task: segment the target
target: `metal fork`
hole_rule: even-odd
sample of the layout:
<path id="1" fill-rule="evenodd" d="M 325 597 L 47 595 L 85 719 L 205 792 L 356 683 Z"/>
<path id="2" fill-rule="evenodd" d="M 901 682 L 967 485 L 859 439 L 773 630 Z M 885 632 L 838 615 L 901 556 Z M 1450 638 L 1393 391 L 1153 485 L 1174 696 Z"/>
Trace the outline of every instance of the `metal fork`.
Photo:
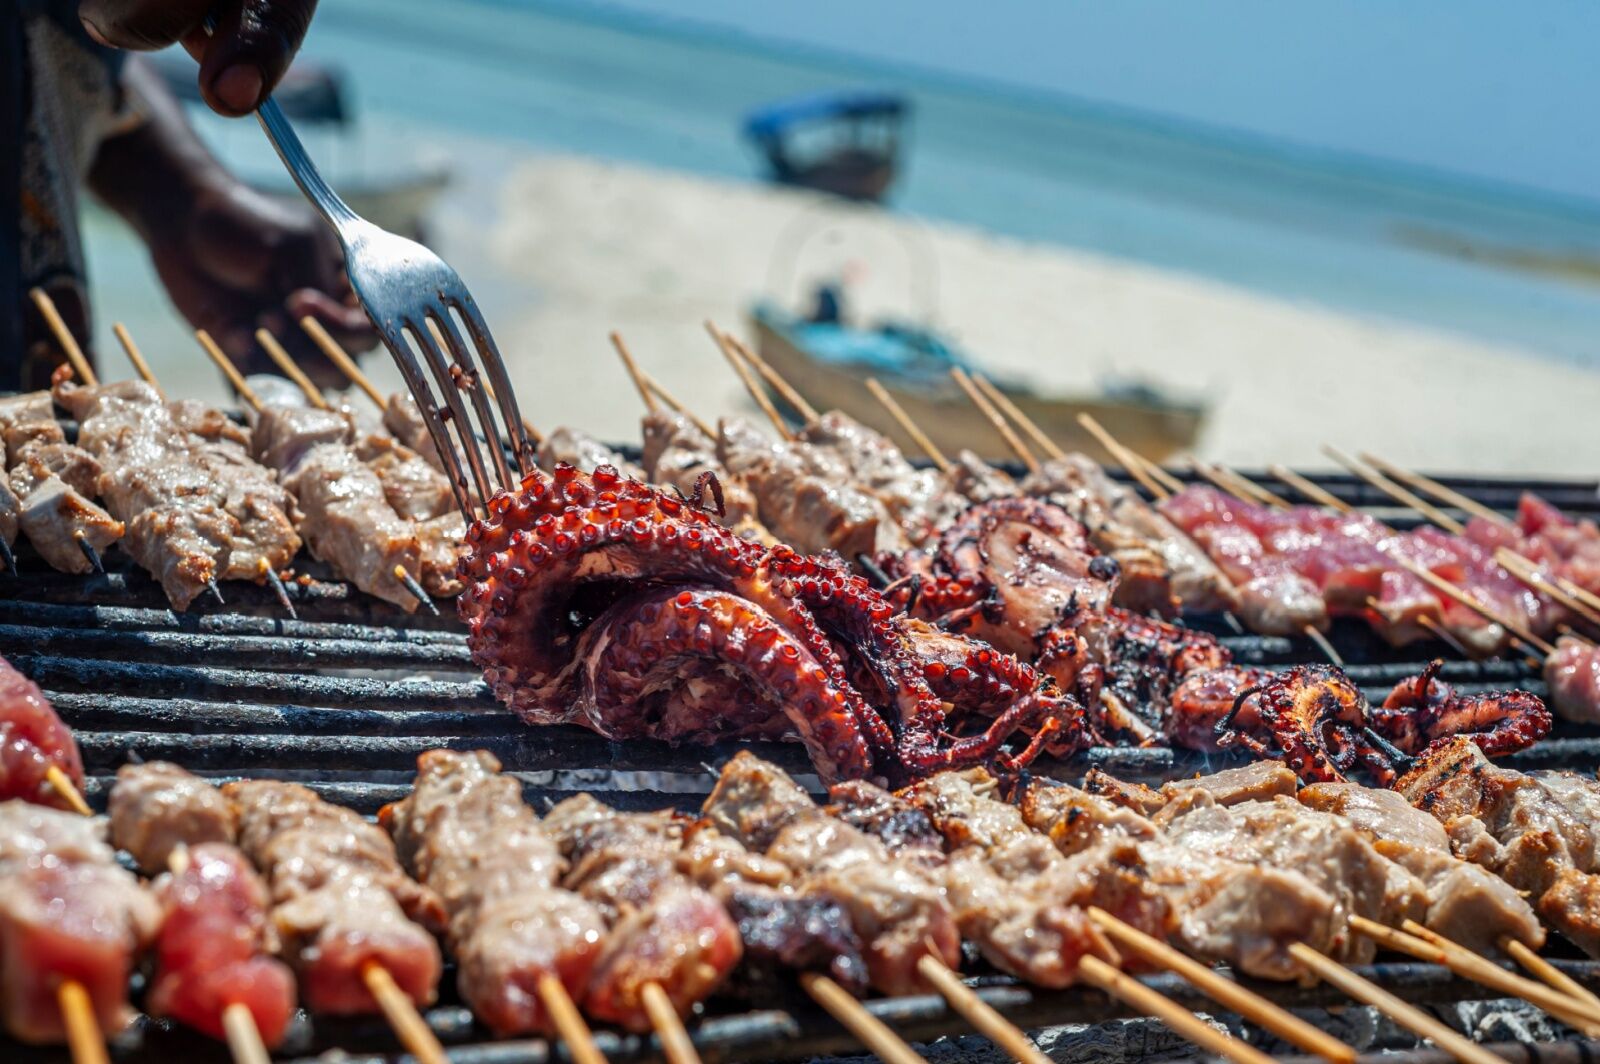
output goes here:
<path id="1" fill-rule="evenodd" d="M 263 128 L 298 187 L 332 227 L 343 247 L 347 273 L 355 294 L 401 372 L 424 417 L 465 517 L 472 521 L 500 487 L 514 491 L 521 476 L 535 468 L 535 455 L 502 359 L 478 307 L 455 270 L 424 246 L 386 231 L 356 214 L 322 178 L 280 107 L 269 97 L 256 112 Z M 473 341 L 472 349 L 463 340 L 450 311 L 458 313 Z M 422 353 L 438 392 L 437 398 L 411 345 Z M 470 396 L 474 423 L 462 394 Z M 518 471 L 514 476 L 507 460 L 508 452 Z M 492 399 L 504 424 L 497 424 Z"/>

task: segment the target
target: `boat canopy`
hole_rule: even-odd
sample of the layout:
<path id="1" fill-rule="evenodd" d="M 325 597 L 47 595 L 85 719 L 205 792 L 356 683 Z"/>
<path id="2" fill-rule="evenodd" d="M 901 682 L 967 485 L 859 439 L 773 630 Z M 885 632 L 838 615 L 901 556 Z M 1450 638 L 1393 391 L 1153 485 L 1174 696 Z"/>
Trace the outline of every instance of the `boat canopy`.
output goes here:
<path id="1" fill-rule="evenodd" d="M 786 132 L 801 124 L 820 120 L 880 118 L 897 121 L 909 111 L 909 102 L 904 96 L 888 92 L 869 90 L 848 90 L 815 93 L 769 104 L 755 110 L 746 117 L 744 128 L 746 135 L 757 141 L 768 142 L 780 139 Z"/>

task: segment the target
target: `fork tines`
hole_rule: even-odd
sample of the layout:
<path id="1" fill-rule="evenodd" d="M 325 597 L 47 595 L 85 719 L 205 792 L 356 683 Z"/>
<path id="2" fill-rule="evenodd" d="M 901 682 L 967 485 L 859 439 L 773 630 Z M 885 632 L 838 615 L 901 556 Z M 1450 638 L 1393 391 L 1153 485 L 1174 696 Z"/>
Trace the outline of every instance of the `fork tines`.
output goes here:
<path id="1" fill-rule="evenodd" d="M 501 489 L 515 490 L 520 478 L 535 467 L 535 450 L 529 439 L 503 361 L 471 297 L 443 292 L 439 303 L 424 308 L 418 317 L 385 324 L 381 331 L 425 419 L 464 515 L 470 520 L 487 510 L 488 501 Z M 467 345 L 450 312 L 458 312 L 474 342 Z M 430 372 L 425 375 L 412 347 L 420 350 Z"/>

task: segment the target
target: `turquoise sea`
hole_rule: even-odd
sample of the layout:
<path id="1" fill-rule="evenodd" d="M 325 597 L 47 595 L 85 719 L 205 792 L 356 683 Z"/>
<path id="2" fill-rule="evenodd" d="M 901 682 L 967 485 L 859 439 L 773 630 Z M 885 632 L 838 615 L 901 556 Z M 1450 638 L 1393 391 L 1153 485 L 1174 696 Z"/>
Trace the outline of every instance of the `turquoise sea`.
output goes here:
<path id="1" fill-rule="evenodd" d="M 872 86 L 904 90 L 916 107 L 904 175 L 891 209 L 1025 239 L 1073 246 L 1365 316 L 1395 319 L 1517 346 L 1539 355 L 1600 368 L 1600 270 L 1588 279 L 1492 264 L 1437 249 L 1488 249 L 1491 255 L 1600 261 L 1600 202 L 1572 201 L 1359 159 L 1320 156 L 1252 139 L 1068 100 L 1024 95 L 826 55 L 785 53 L 755 40 L 688 34 L 679 27 L 575 8 L 499 0 L 324 0 L 304 55 L 347 72 L 363 132 L 354 145 L 339 145 L 337 161 L 370 170 L 446 154 L 462 189 L 489 188 L 499 168 L 521 150 L 579 153 L 721 176 L 754 176 L 758 163 L 736 133 L 742 114 L 752 106 L 783 95 L 833 87 Z M 259 132 L 238 127 L 220 132 L 225 152 L 261 153 Z"/>

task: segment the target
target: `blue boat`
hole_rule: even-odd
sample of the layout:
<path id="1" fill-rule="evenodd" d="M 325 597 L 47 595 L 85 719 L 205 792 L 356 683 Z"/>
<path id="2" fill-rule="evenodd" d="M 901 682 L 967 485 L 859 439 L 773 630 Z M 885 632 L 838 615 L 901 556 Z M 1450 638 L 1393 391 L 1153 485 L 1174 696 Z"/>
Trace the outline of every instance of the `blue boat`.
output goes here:
<path id="1" fill-rule="evenodd" d="M 1193 448 L 1207 414 L 1205 404 L 1180 398 L 1144 382 L 1109 382 L 1093 395 L 1041 396 L 1021 380 L 992 374 L 931 330 L 910 323 L 888 322 L 862 329 L 837 320 L 816 320 L 792 315 L 767 302 L 752 309 L 750 319 L 760 356 L 818 410 L 836 409 L 888 433 L 901 447 L 914 452 L 919 444 L 890 420 L 865 386 L 866 378 L 875 378 L 947 457 L 965 448 L 986 456 L 1002 455 L 1003 445 L 993 425 L 951 380 L 950 371 L 959 367 L 970 374 L 979 372 L 1059 446 L 1112 460 L 1078 421 L 1080 414 L 1089 414 L 1126 445 L 1156 461 Z"/>
<path id="2" fill-rule="evenodd" d="M 757 146 L 767 162 L 770 179 L 776 183 L 812 189 L 858 201 L 881 202 L 896 176 L 902 126 L 910 114 L 910 102 L 896 93 L 858 90 L 818 93 L 769 104 L 749 114 L 744 125 L 745 136 Z"/>

